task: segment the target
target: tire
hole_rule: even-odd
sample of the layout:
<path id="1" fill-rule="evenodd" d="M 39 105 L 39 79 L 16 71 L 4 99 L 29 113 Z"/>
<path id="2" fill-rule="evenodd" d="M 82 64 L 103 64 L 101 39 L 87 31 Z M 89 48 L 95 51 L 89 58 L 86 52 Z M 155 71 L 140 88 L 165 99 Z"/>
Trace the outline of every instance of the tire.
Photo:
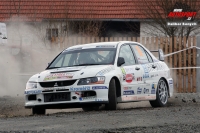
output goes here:
<path id="1" fill-rule="evenodd" d="M 156 95 L 156 100 L 152 101 L 149 101 L 152 107 L 163 107 L 167 105 L 168 99 L 168 87 L 166 82 L 164 81 L 166 80 L 160 79 L 157 86 Z"/>
<path id="2" fill-rule="evenodd" d="M 38 108 L 34 107 L 32 109 L 32 114 L 35 115 L 35 114 L 38 115 L 45 115 L 46 109 L 42 108 Z"/>
<path id="3" fill-rule="evenodd" d="M 108 97 L 109 103 L 105 105 L 106 109 L 109 110 L 116 110 L 117 108 L 117 103 L 116 88 L 115 79 L 111 79 L 109 86 Z"/>

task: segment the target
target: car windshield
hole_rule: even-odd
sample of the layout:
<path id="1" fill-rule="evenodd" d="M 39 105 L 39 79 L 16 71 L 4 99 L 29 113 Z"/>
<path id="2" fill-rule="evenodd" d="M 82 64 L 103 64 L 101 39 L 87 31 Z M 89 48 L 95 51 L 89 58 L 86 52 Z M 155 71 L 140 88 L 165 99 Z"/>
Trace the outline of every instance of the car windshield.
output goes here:
<path id="1" fill-rule="evenodd" d="M 116 52 L 116 48 L 114 47 L 110 48 L 110 47 L 108 48 L 96 48 L 82 49 L 84 48 L 77 49 L 79 48 L 68 50 L 68 49 L 64 51 L 58 56 L 53 60 L 47 69 L 59 68 L 64 67 L 82 66 L 93 65 L 103 65 L 114 64 L 114 61 Z"/>

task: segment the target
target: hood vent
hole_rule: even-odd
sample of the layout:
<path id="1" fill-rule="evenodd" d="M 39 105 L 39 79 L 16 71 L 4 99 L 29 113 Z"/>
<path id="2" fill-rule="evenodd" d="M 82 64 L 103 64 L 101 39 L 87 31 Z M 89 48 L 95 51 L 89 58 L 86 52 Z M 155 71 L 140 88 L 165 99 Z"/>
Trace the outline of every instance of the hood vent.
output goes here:
<path id="1" fill-rule="evenodd" d="M 66 71 L 61 71 L 49 72 L 52 73 L 61 73 L 70 72 L 81 71 L 79 70 L 70 70 Z"/>

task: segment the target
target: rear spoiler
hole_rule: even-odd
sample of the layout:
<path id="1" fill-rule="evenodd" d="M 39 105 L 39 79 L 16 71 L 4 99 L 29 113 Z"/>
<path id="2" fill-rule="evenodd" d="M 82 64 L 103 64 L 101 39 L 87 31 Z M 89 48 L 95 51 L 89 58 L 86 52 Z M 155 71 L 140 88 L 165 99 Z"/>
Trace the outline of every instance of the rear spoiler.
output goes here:
<path id="1" fill-rule="evenodd" d="M 163 49 L 159 49 L 157 50 L 153 50 L 149 52 L 158 52 L 159 56 L 159 60 L 162 61 L 164 61 L 164 54 L 162 50 Z"/>

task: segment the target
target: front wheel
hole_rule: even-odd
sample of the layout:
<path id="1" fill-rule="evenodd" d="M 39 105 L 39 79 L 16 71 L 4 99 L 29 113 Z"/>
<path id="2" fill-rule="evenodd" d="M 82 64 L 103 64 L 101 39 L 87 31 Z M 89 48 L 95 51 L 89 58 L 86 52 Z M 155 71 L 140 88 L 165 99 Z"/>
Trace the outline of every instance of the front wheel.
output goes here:
<path id="1" fill-rule="evenodd" d="M 116 88 L 115 79 L 111 79 L 109 86 L 109 90 L 108 95 L 109 103 L 105 105 L 106 109 L 111 110 L 116 110 L 117 108 L 117 103 Z"/>
<path id="2" fill-rule="evenodd" d="M 150 101 L 151 106 L 154 107 L 162 107 L 167 105 L 168 99 L 168 90 L 167 83 L 164 81 L 166 80 L 160 79 L 157 86 L 156 96 L 156 100 L 152 101 Z"/>
<path id="3" fill-rule="evenodd" d="M 46 110 L 43 108 L 38 108 L 34 107 L 33 106 L 32 111 L 33 116 L 34 114 L 41 115 L 45 115 Z"/>

